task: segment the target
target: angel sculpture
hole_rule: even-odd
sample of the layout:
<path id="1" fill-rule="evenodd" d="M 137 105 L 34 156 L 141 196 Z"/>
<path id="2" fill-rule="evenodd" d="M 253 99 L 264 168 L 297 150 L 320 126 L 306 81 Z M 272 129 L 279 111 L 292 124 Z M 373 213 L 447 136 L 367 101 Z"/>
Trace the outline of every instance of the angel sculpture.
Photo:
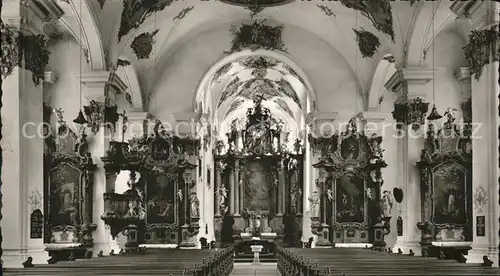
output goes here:
<path id="1" fill-rule="evenodd" d="M 183 193 L 182 189 L 179 189 L 177 193 L 177 196 L 180 201 L 183 201 Z"/>
<path id="2" fill-rule="evenodd" d="M 334 201 L 333 191 L 332 189 L 328 189 L 326 193 L 329 201 Z"/>

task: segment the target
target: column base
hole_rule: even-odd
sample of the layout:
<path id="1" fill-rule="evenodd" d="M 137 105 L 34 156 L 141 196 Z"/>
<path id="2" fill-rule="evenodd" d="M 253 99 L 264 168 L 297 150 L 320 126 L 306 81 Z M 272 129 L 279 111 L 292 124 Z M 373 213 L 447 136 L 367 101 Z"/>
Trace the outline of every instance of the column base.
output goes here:
<path id="1" fill-rule="evenodd" d="M 105 256 L 109 256 L 112 249 L 114 250 L 114 254 L 118 254 L 120 249 L 112 248 L 110 244 L 106 241 L 102 242 L 94 242 L 93 251 L 93 257 L 98 257 L 99 252 L 102 251 L 103 254 L 101 255 Z"/>
<path id="2" fill-rule="evenodd" d="M 3 253 L 1 259 L 3 263 L 3 268 L 23 268 L 22 263 L 26 260 L 27 256 L 26 254 L 22 252 L 24 250 L 18 249 L 3 249 Z"/>
<path id="3" fill-rule="evenodd" d="M 488 256 L 488 257 L 492 262 L 493 260 L 493 267 L 499 267 L 498 259 L 499 255 L 498 248 L 494 247 L 489 247 L 482 245 L 477 245 L 471 244 L 472 249 L 468 251 L 468 255 L 464 256 L 467 258 L 467 263 L 483 263 L 483 256 Z"/>
<path id="4" fill-rule="evenodd" d="M 48 259 L 50 258 L 47 251 L 46 252 L 45 247 L 40 247 L 36 248 L 32 248 L 28 249 L 26 254 L 27 256 L 31 256 L 33 259 L 33 264 L 47 264 Z"/>
<path id="5" fill-rule="evenodd" d="M 393 253 L 397 253 L 399 248 L 400 249 L 401 249 L 404 255 L 405 254 L 409 254 L 409 250 L 411 249 L 416 254 L 413 256 L 422 256 L 421 250 L 421 246 L 419 242 L 406 242 L 400 241 L 398 240 L 392 249 Z"/>

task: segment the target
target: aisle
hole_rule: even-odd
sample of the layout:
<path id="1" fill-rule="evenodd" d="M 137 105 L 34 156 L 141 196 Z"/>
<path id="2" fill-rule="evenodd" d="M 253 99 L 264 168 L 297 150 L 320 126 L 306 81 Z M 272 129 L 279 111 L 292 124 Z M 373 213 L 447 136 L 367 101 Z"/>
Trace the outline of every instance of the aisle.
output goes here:
<path id="1" fill-rule="evenodd" d="M 263 263 L 260 265 L 253 265 L 249 263 L 235 263 L 234 266 L 234 270 L 232 274 L 230 275 L 239 276 L 274 276 L 278 275 L 276 263 Z"/>

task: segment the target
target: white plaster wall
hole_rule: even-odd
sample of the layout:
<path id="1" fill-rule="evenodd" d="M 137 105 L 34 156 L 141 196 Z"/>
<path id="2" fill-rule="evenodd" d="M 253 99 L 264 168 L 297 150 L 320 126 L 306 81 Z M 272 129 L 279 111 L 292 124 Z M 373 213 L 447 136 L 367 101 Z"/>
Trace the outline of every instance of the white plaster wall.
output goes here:
<path id="1" fill-rule="evenodd" d="M 51 53 L 49 63 L 46 68 L 46 71 L 51 71 L 55 73 L 58 78 L 55 84 L 51 86 L 43 94 L 47 93 L 50 100 L 48 103 L 52 108 L 62 108 L 64 112 L 63 115 L 68 124 L 72 124 L 80 109 L 80 83 L 77 77 L 80 73 L 90 72 L 90 67 L 86 61 L 80 46 L 73 38 L 67 38 L 55 44 L 48 49 Z M 79 58 L 81 54 L 81 65 Z M 82 95 L 82 102 L 84 98 Z M 83 83 L 82 90 L 83 92 Z"/>

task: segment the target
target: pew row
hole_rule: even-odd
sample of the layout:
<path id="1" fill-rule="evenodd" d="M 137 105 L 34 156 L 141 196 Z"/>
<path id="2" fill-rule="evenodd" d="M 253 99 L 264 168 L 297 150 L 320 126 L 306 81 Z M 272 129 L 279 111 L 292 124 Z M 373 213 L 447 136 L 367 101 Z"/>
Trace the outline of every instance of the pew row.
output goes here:
<path id="1" fill-rule="evenodd" d="M 176 249 L 148 249 L 141 252 L 130 252 L 123 255 L 118 255 L 71 261 L 65 261 L 54 264 L 35 265 L 19 269 L 4 269 L 3 274 L 9 276 L 27 275 L 34 276 L 65 276 L 69 275 L 80 276 L 112 275 L 117 276 L 121 275 L 125 276 L 130 275 L 158 275 L 175 276 L 179 275 L 200 276 L 228 276 L 233 271 L 234 265 L 234 246 L 219 249 L 186 250 Z"/>
<path id="2" fill-rule="evenodd" d="M 364 249 L 342 248 L 317 248 L 319 249 L 286 248 L 281 245 L 277 245 L 277 264 L 278 270 L 281 275 L 327 276 L 340 275 L 352 276 L 371 275 L 392 275 L 411 276 L 424 275 L 428 276 L 441 275 L 452 275 L 456 276 L 467 275 L 500 275 L 500 268 L 485 267 L 480 264 L 475 264 L 459 263 L 455 260 L 440 260 L 435 258 L 417 257 L 407 255 L 395 254 Z"/>

